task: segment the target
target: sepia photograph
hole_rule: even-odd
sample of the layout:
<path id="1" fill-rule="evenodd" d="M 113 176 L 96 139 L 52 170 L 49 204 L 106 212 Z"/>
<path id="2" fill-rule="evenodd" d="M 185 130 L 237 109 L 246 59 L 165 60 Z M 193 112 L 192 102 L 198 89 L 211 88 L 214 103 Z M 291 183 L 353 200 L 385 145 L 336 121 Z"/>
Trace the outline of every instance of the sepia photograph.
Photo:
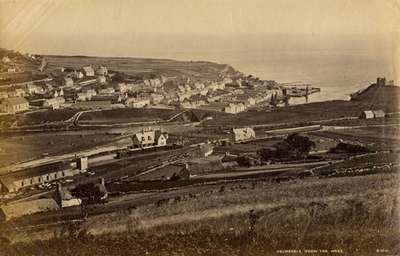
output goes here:
<path id="1" fill-rule="evenodd" d="M 0 256 L 171 256 L 291 256 L 295 255 L 394 256 L 400 254 L 400 0 L 43 0 L 0 0 Z"/>

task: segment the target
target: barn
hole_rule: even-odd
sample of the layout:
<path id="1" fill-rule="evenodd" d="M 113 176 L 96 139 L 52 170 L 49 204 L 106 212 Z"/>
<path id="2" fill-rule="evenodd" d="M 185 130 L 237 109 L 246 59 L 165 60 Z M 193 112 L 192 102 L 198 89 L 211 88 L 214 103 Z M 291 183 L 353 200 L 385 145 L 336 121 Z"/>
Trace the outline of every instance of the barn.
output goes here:
<path id="1" fill-rule="evenodd" d="M 374 114 L 373 111 L 369 110 L 365 110 L 367 111 L 363 111 L 360 115 L 359 118 L 362 119 L 372 119 L 374 118 Z"/>

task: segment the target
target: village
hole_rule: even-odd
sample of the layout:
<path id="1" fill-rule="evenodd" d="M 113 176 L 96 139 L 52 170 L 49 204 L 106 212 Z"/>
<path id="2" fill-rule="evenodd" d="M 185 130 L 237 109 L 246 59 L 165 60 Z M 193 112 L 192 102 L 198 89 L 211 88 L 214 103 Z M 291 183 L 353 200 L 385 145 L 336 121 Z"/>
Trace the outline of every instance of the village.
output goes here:
<path id="1" fill-rule="evenodd" d="M 7 56 L 3 56 L 1 66 L 0 94 L 1 102 L 0 109 L 3 114 L 15 114 L 26 111 L 38 111 L 48 109 L 59 109 L 68 108 L 84 110 L 123 108 L 173 108 L 200 109 L 223 112 L 233 114 L 242 112 L 261 104 L 277 105 L 283 102 L 285 98 L 282 88 L 274 81 L 264 81 L 251 76 L 245 76 L 237 72 L 230 74 L 223 69 L 214 80 L 196 79 L 186 75 L 169 77 L 162 75 L 149 74 L 142 76 L 131 76 L 124 73 L 109 70 L 105 65 L 89 65 L 78 68 L 55 66 L 47 63 L 45 57 L 35 56 L 24 56 L 29 61 L 39 64 L 38 70 L 32 71 L 25 71 L 23 65 L 15 63 Z"/>
<path id="2" fill-rule="evenodd" d="M 399 90 L 392 82 L 380 77 L 365 89 L 354 93 L 349 101 L 312 103 L 289 107 L 289 97 L 306 97 L 321 90 L 308 84 L 303 86 L 280 84 L 272 80 L 263 80 L 222 65 L 209 77 L 158 73 L 129 74 L 98 62 L 89 65 L 91 58 L 83 58 L 84 65 L 71 61 L 71 66 L 61 65 L 49 57 L 14 53 L 16 57 L 3 56 L 1 60 L 0 87 L 1 130 L 4 142 L 21 144 L 18 156 L 4 143 L 0 145 L 4 161 L 0 167 L 0 217 L 4 240 L 24 241 L 24 234 L 29 234 L 30 238 L 40 239 L 76 222 L 81 223 L 78 228 L 92 234 L 111 232 L 112 227 L 98 232 L 103 222 L 96 219 L 123 212 L 140 211 L 149 207 L 155 212 L 166 207 L 175 207 L 212 196 L 227 196 L 237 190 L 251 192 L 269 184 L 281 186 L 309 178 L 320 180 L 357 176 L 394 173 L 398 170 L 398 107 L 395 103 Z M 31 123 L 24 121 L 28 116 L 40 116 L 39 120 Z M 39 145 L 30 150 L 23 147 L 31 143 Z M 387 98 L 385 102 L 375 98 L 371 100 L 370 95 Z M 184 65 L 212 65 L 200 63 L 184 63 Z M 121 219 L 130 218 L 128 214 L 123 213 Z M 42 230 L 43 225 L 52 225 L 47 230 Z M 24 155 L 23 150 L 33 155 Z"/>

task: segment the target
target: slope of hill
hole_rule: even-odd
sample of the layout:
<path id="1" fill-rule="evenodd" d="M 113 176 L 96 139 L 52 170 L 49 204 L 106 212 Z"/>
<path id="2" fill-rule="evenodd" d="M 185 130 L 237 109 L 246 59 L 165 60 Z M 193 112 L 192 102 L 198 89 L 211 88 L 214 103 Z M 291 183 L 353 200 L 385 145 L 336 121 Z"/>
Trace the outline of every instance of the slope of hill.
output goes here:
<path id="1" fill-rule="evenodd" d="M 18 68 L 22 67 L 24 71 L 37 71 L 38 66 L 40 62 L 40 61 L 33 59 L 30 57 L 19 52 L 6 49 L 2 48 L 0 48 L 0 61 L 3 57 L 7 57 L 10 59 L 10 63 L 5 63 L 1 61 L 0 62 L 0 72 L 4 72 L 7 71 L 7 68 Z"/>
<path id="2" fill-rule="evenodd" d="M 43 57 L 47 59 L 49 69 L 54 69 L 57 67 L 65 67 L 80 68 L 86 65 L 95 65 L 93 66 L 104 65 L 112 70 L 122 72 L 132 75 L 140 75 L 140 76 L 153 74 L 158 75 L 164 75 L 169 77 L 185 75 L 184 76 L 201 79 L 217 79 L 220 75 L 229 73 L 233 74 L 237 72 L 231 67 L 229 65 L 203 61 L 181 61 L 165 59 L 132 58 L 112 57 L 97 57 L 75 56 L 62 56 L 48 55 Z"/>
<path id="3" fill-rule="evenodd" d="M 392 85 L 383 85 L 373 84 L 364 90 L 360 92 L 353 94 L 351 100 L 357 102 L 365 106 L 370 109 L 383 109 L 386 111 L 398 111 L 400 108 L 399 104 L 400 92 L 400 87 Z"/>

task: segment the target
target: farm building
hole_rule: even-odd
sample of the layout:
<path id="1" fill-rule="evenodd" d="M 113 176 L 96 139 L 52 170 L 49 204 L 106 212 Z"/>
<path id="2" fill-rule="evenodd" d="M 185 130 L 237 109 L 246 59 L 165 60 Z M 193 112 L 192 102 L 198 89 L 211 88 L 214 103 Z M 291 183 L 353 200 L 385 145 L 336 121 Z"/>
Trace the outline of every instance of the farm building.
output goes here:
<path id="1" fill-rule="evenodd" d="M 62 97 L 54 97 L 56 98 L 45 99 L 43 105 L 45 107 L 55 109 L 59 109 L 61 105 L 63 105 L 65 103 L 65 99 Z"/>
<path id="2" fill-rule="evenodd" d="M 86 66 L 82 68 L 83 72 L 85 76 L 90 77 L 95 76 L 95 73 L 93 67 L 89 66 Z"/>
<path id="3" fill-rule="evenodd" d="M 9 97 L 11 98 L 6 98 L 1 101 L 0 107 L 0 111 L 6 113 L 13 114 L 18 112 L 25 111 L 29 109 L 29 103 L 25 98 L 21 97 Z"/>
<path id="4" fill-rule="evenodd" d="M 3 64 L 4 63 L 8 63 L 11 62 L 10 58 L 6 56 L 5 55 L 2 59 Z"/>
<path id="5" fill-rule="evenodd" d="M 147 97 L 133 97 L 126 99 L 125 104 L 126 106 L 134 108 L 142 108 L 146 106 L 150 105 L 150 99 Z"/>
<path id="6" fill-rule="evenodd" d="M 106 83 L 106 79 L 105 76 L 101 75 L 100 77 L 99 75 L 97 79 L 100 84 L 105 84 Z"/>
<path id="7" fill-rule="evenodd" d="M 374 118 L 374 114 L 373 111 L 367 110 L 365 111 L 363 111 L 360 116 L 361 119 L 370 119 Z"/>
<path id="8" fill-rule="evenodd" d="M 381 118 L 385 117 L 385 112 L 382 110 L 375 110 L 374 112 L 373 110 L 374 118 Z"/>
<path id="9" fill-rule="evenodd" d="M 251 128 L 248 127 L 244 128 L 236 128 L 232 129 L 232 141 L 235 142 L 239 142 L 249 140 L 255 138 L 255 131 Z"/>
<path id="10" fill-rule="evenodd" d="M 168 134 L 159 130 L 143 130 L 140 132 L 135 134 L 132 138 L 133 143 L 132 146 L 134 148 L 155 147 L 165 146 L 167 143 L 168 138 Z"/>
<path id="11" fill-rule="evenodd" d="M 361 119 L 368 119 L 377 118 L 381 118 L 385 117 L 385 112 L 382 110 L 365 110 L 367 111 L 363 111 L 360 116 Z"/>
<path id="12" fill-rule="evenodd" d="M 20 171 L 8 174 L 0 177 L 0 191 L 4 193 L 9 193 L 16 192 L 20 189 L 32 186 L 51 182 L 55 180 L 61 179 L 79 174 L 81 171 L 79 163 L 77 168 L 73 168 L 70 162 L 57 162 L 30 168 Z"/>
<path id="13" fill-rule="evenodd" d="M 96 74 L 101 76 L 105 76 L 108 75 L 108 71 L 107 67 L 103 66 L 101 66 L 96 70 Z"/>
<path id="14" fill-rule="evenodd" d="M 41 212 L 43 212 L 59 210 L 59 206 L 53 198 L 43 198 L 41 199 L 37 199 L 35 200 L 18 202 L 10 204 L 2 205 L 0 208 L 0 220 L 5 221 L 16 218 Z"/>
<path id="15" fill-rule="evenodd" d="M 235 114 L 245 111 L 245 109 L 246 109 L 244 104 L 242 103 L 229 103 L 229 105 L 224 108 L 224 112 L 232 114 Z"/>
<path id="16" fill-rule="evenodd" d="M 60 207 L 63 208 L 81 205 L 82 201 L 81 199 L 72 196 L 72 195 L 68 189 L 62 187 L 61 184 L 57 184 L 57 187 L 56 200 Z"/>
<path id="17" fill-rule="evenodd" d="M 70 77 L 65 77 L 64 80 L 64 85 L 67 87 L 72 87 L 74 84 L 74 82 L 72 78 Z"/>

